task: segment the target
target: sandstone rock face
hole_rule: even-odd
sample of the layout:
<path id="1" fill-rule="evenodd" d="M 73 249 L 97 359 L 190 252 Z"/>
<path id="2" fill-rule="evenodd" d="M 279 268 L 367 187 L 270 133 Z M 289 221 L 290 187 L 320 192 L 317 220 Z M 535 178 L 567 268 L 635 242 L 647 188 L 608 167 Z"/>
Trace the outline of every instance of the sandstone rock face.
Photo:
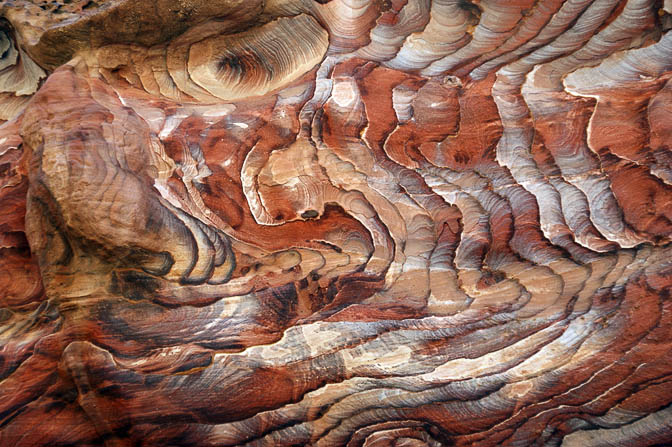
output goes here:
<path id="1" fill-rule="evenodd" d="M 672 444 L 672 7 L 668 0 L 184 0 L 6 0 L 0 3 L 0 249 L 0 446 L 660 446 Z"/>

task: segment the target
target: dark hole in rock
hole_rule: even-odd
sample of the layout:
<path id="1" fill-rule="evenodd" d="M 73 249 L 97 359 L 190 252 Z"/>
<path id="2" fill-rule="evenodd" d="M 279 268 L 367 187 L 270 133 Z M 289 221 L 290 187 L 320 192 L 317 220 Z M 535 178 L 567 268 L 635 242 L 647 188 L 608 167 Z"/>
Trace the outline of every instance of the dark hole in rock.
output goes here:
<path id="1" fill-rule="evenodd" d="M 301 215 L 301 217 L 305 219 L 309 219 L 317 217 L 320 214 L 315 210 L 305 210 Z"/>

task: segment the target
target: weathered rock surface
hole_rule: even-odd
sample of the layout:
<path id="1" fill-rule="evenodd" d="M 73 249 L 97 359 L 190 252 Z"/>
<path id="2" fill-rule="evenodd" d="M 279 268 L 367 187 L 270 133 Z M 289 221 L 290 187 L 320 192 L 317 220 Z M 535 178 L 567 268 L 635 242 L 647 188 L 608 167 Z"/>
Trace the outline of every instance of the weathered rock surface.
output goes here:
<path id="1" fill-rule="evenodd" d="M 672 444 L 672 3 L 652 0 L 291 0 L 87 1 L 5 0 L 0 7 L 0 237 L 0 446 L 27 446 L 660 446 Z"/>

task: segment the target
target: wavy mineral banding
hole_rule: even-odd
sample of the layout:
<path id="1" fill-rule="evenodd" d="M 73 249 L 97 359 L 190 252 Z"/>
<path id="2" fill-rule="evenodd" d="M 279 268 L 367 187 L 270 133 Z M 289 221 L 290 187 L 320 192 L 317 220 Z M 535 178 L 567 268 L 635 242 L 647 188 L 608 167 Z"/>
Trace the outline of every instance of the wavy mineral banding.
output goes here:
<path id="1" fill-rule="evenodd" d="M 88 1 L 0 0 L 0 289 L 0 445 L 5 446 L 594 446 L 663 446 L 672 444 L 672 151 L 672 9 L 666 0 L 454 0 Z"/>
<path id="2" fill-rule="evenodd" d="M 29 56 L 16 40 L 17 35 L 5 19 L 0 24 L 0 98 L 2 98 L 0 105 L 0 120 L 4 122 L 14 118 L 23 111 L 29 99 L 37 90 L 41 81 L 46 75 L 45 71 Z"/>

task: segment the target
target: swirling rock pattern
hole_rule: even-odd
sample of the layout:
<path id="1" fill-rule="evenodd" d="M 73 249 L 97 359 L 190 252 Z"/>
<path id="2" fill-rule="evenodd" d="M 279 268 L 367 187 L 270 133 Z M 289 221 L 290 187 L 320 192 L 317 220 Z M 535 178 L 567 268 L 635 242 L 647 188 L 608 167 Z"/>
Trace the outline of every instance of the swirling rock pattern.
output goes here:
<path id="1" fill-rule="evenodd" d="M 292 0 L 86 1 L 6 0 L 0 5 L 0 316 L 0 446 L 660 446 L 672 444 L 672 3 L 652 0 Z"/>

